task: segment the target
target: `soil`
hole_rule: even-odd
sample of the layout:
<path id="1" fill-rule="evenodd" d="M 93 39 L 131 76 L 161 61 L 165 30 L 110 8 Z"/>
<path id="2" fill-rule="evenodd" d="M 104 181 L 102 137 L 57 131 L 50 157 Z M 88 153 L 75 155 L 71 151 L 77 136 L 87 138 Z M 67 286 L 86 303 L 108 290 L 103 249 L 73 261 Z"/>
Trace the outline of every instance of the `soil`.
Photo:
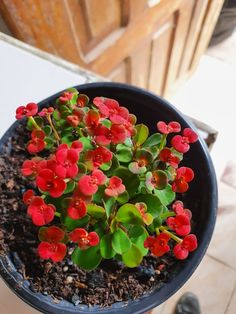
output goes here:
<path id="1" fill-rule="evenodd" d="M 29 158 L 25 150 L 25 143 L 27 139 L 24 126 L 20 125 L 13 135 L 1 149 L 0 164 L 0 255 L 8 254 L 15 265 L 17 269 L 30 284 L 30 289 L 36 292 L 40 292 L 45 295 L 51 295 L 55 302 L 65 299 L 76 305 L 81 303 L 89 305 L 98 305 L 104 307 L 108 306 L 118 301 L 127 301 L 131 299 L 136 299 L 145 294 L 164 285 L 170 279 L 170 275 L 176 267 L 178 263 L 171 254 L 158 258 L 149 255 L 145 257 L 142 263 L 139 267 L 132 269 L 125 267 L 122 262 L 111 260 L 107 260 L 101 263 L 100 267 L 88 273 L 72 263 L 70 258 L 73 248 L 69 249 L 66 257 L 61 263 L 54 263 L 40 259 L 37 254 L 37 248 L 38 244 L 37 229 L 26 215 L 26 207 L 22 201 L 22 194 L 28 188 L 35 188 L 20 174 L 20 169 L 22 164 L 25 159 Z"/>

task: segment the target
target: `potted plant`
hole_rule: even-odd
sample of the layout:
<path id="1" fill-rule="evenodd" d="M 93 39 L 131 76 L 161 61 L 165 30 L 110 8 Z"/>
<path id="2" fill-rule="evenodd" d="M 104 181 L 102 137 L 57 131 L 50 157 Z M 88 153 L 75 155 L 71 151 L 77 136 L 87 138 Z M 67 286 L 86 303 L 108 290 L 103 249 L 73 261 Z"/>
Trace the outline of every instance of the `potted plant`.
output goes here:
<path id="1" fill-rule="evenodd" d="M 1 151 L 6 165 L 0 163 L 6 177 L 3 186 L 1 204 L 3 212 L 0 233 L 1 255 L 0 264 L 2 277 L 13 290 L 25 301 L 45 313 L 143 313 L 163 302 L 183 285 L 193 272 L 201 260 L 209 243 L 215 223 L 217 200 L 217 190 L 214 170 L 206 147 L 191 124 L 175 109 L 164 100 L 140 89 L 126 85 L 111 83 L 97 83 L 78 86 L 52 96 L 38 105 L 31 103 L 16 110 L 16 118 L 22 121 L 14 124 L 1 139 Z M 20 196 L 25 204 L 18 204 Z M 20 170 L 23 175 L 16 177 Z"/>

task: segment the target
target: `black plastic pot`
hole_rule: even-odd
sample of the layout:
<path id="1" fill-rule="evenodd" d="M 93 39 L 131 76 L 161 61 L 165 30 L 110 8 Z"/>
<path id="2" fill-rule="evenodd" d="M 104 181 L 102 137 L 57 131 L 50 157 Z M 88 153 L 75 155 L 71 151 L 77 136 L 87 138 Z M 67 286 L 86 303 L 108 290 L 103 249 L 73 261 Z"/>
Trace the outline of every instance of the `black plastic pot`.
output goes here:
<path id="1" fill-rule="evenodd" d="M 195 178 L 184 200 L 187 207 L 193 211 L 194 231 L 198 237 L 199 245 L 197 250 L 191 254 L 187 260 L 178 263 L 173 273 L 172 279 L 159 290 L 155 290 L 135 301 L 130 300 L 127 305 L 121 302 L 116 303 L 109 308 L 101 309 L 98 306 L 94 307 L 88 307 L 84 305 L 75 306 L 67 301 L 63 301 L 58 304 L 53 303 L 51 297 L 32 292 L 29 288 L 29 282 L 23 280 L 22 276 L 18 273 L 12 261 L 6 256 L 0 257 L 0 274 L 9 287 L 22 299 L 30 305 L 44 313 L 54 313 L 58 314 L 75 313 L 79 314 L 98 313 L 112 313 L 116 314 L 123 313 L 144 313 L 164 302 L 179 289 L 189 278 L 195 270 L 202 259 L 205 253 L 211 239 L 216 219 L 217 197 L 217 187 L 214 168 L 205 143 L 201 139 L 190 148 L 192 149 L 185 156 L 185 165 L 193 168 L 195 174 Z M 175 120 L 180 122 L 183 127 L 194 127 L 183 115 L 166 101 L 144 90 L 123 84 L 113 83 L 94 83 L 77 86 L 78 91 L 86 94 L 92 99 L 96 96 L 104 96 L 116 99 L 138 117 L 138 122 L 142 122 L 148 125 L 151 132 L 156 132 L 156 122 L 160 120 L 169 121 Z M 1 140 L 0 145 L 0 152 L 4 143 L 18 125 L 17 121 L 5 134 Z M 40 102 L 39 106 L 46 106 L 51 103 L 58 97 L 60 92 Z"/>

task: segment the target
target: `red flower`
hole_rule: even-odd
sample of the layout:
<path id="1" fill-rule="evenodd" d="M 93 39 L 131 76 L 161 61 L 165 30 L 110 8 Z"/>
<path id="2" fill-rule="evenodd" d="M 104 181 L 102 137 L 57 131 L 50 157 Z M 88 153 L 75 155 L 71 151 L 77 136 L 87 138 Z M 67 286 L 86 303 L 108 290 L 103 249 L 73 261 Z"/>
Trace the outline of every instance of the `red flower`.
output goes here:
<path id="1" fill-rule="evenodd" d="M 84 115 L 84 113 L 82 109 L 75 109 L 74 111 L 73 109 L 73 114 L 68 116 L 67 117 L 66 119 L 69 124 L 74 127 L 77 127 L 82 120 Z"/>
<path id="2" fill-rule="evenodd" d="M 36 115 L 38 111 L 38 105 L 34 103 L 29 103 L 25 106 L 21 106 L 16 109 L 16 119 L 20 119 L 26 116 L 28 117 Z"/>
<path id="3" fill-rule="evenodd" d="M 72 141 L 71 148 L 76 150 L 78 154 L 83 151 L 83 143 L 78 140 L 73 142 Z"/>
<path id="4" fill-rule="evenodd" d="M 27 148 L 29 153 L 34 154 L 35 154 L 43 150 L 46 146 L 46 144 L 44 140 L 45 136 L 45 133 L 41 130 L 34 129 L 32 132 L 31 137 L 32 138 L 29 142 Z"/>
<path id="5" fill-rule="evenodd" d="M 54 219 L 55 207 L 55 206 L 50 204 L 46 204 L 42 198 L 37 196 L 35 196 L 31 202 L 29 206 L 27 211 L 28 215 L 32 218 L 33 223 L 37 226 L 42 226 L 49 223 Z"/>
<path id="6" fill-rule="evenodd" d="M 111 121 L 116 124 L 122 124 L 126 121 L 127 121 L 129 116 L 129 112 L 127 108 L 123 107 L 120 107 L 118 102 L 117 101 L 113 99 L 100 97 L 96 97 L 95 99 L 94 97 L 93 103 L 98 107 L 102 117 L 109 118 L 110 118 Z"/>
<path id="7" fill-rule="evenodd" d="M 194 173 L 192 169 L 187 167 L 182 167 L 178 169 L 177 168 L 176 175 L 174 182 L 172 184 L 172 190 L 175 192 L 179 193 L 183 193 L 187 191 L 189 186 L 188 183 L 188 182 L 192 181 L 194 177 Z"/>
<path id="8" fill-rule="evenodd" d="M 74 196 L 71 201 L 67 210 L 67 212 L 70 218 L 75 219 L 79 219 L 85 216 L 87 212 L 86 205 L 84 201 L 79 197 Z"/>
<path id="9" fill-rule="evenodd" d="M 153 237 L 149 236 L 144 242 L 144 247 L 150 249 L 151 253 L 159 257 L 163 255 L 170 250 L 170 248 L 168 244 L 169 239 L 170 241 L 170 236 L 167 234 L 163 232 L 164 233 L 160 233 L 157 237 Z"/>
<path id="10" fill-rule="evenodd" d="M 192 214 L 190 210 L 185 208 L 184 207 L 183 202 L 179 201 L 175 201 L 172 205 L 172 208 L 174 212 L 178 215 L 187 215 L 187 216 L 191 221 L 192 215 Z"/>
<path id="11" fill-rule="evenodd" d="M 160 160 L 167 163 L 172 166 L 172 167 L 177 168 L 179 163 L 180 163 L 180 159 L 176 156 L 173 154 L 172 153 L 170 149 L 169 148 L 166 148 L 162 149 L 159 155 Z"/>
<path id="12" fill-rule="evenodd" d="M 88 97 L 87 96 L 83 94 L 79 94 L 77 100 L 77 106 L 81 107 L 82 108 L 86 106 L 89 101 Z"/>
<path id="13" fill-rule="evenodd" d="M 78 152 L 74 149 L 63 148 L 60 146 L 56 153 L 56 157 L 57 165 L 55 168 L 55 174 L 64 179 L 65 178 L 74 178 L 78 173 L 78 169 L 77 162 L 79 158 L 79 156 Z"/>
<path id="14" fill-rule="evenodd" d="M 21 169 L 21 173 L 25 176 L 35 176 L 37 175 L 40 168 L 40 161 L 43 159 L 36 157 L 30 160 L 26 160 L 24 161 Z"/>
<path id="15" fill-rule="evenodd" d="M 42 230 L 40 235 L 43 240 L 44 241 L 39 244 L 38 251 L 40 258 L 44 259 L 48 259 L 50 258 L 53 262 L 57 262 L 62 261 L 66 254 L 66 245 L 60 241 L 64 241 L 63 240 L 65 236 L 65 232 L 59 228 L 55 226 L 52 226 L 48 228 L 45 228 Z"/>
<path id="16" fill-rule="evenodd" d="M 188 144 L 196 142 L 198 138 L 198 136 L 193 130 L 189 128 L 185 128 L 183 131 L 182 136 L 180 135 L 176 135 L 172 138 L 171 143 L 175 150 L 179 151 L 177 152 L 185 153 L 190 149 L 190 145 Z"/>
<path id="17" fill-rule="evenodd" d="M 99 147 L 94 150 L 87 151 L 84 158 L 86 160 L 86 164 L 91 167 L 89 168 L 92 169 L 100 167 L 103 163 L 107 163 L 108 162 L 112 159 L 113 155 L 111 151 L 108 149 L 104 147 Z"/>
<path id="18" fill-rule="evenodd" d="M 126 130 L 127 136 L 131 137 L 132 136 L 135 134 L 135 130 L 134 126 L 137 120 L 136 116 L 132 114 L 129 114 L 128 119 L 123 122 L 122 124 L 125 128 Z"/>
<path id="19" fill-rule="evenodd" d="M 112 196 L 116 197 L 125 192 L 126 187 L 122 183 L 122 179 L 116 176 L 114 176 L 110 178 L 108 187 L 105 189 L 105 193 L 107 196 L 114 197 Z"/>
<path id="20" fill-rule="evenodd" d="M 31 189 L 27 190 L 23 195 L 23 200 L 24 204 L 29 205 L 30 205 L 35 196 L 35 194 L 33 190 Z"/>
<path id="21" fill-rule="evenodd" d="M 81 192 L 85 195 L 92 195 L 96 193 L 99 185 L 103 185 L 104 184 L 106 180 L 106 176 L 104 175 L 102 171 L 98 170 L 94 170 L 91 175 L 85 175 L 81 177 L 78 183 L 78 187 Z"/>
<path id="22" fill-rule="evenodd" d="M 182 215 L 178 215 L 175 217 L 170 217 L 166 219 L 167 224 L 171 229 L 175 231 L 177 235 L 182 236 L 186 236 L 191 231 L 190 220 L 187 215 L 184 215 L 180 214 Z"/>
<path id="23" fill-rule="evenodd" d="M 69 101 L 73 98 L 74 93 L 70 92 L 63 92 L 62 96 L 59 97 L 59 100 L 63 103 L 65 103 Z"/>
<path id="24" fill-rule="evenodd" d="M 194 251 L 197 247 L 197 239 L 195 235 L 193 234 L 189 234 L 183 239 L 181 243 L 179 243 L 174 247 L 173 252 L 176 258 L 182 260 L 187 258 L 190 252 Z"/>
<path id="25" fill-rule="evenodd" d="M 118 125 L 114 124 L 116 125 L 112 125 L 110 129 L 109 129 L 103 125 L 100 125 L 95 131 L 95 140 L 98 145 L 108 145 L 111 143 L 117 144 L 119 143 L 123 143 L 125 140 L 127 136 L 126 135 L 126 131 L 123 125 Z"/>
<path id="26" fill-rule="evenodd" d="M 96 232 L 92 232 L 88 233 L 85 229 L 81 228 L 76 228 L 69 234 L 70 240 L 73 242 L 78 243 L 79 248 L 82 250 L 84 250 L 92 246 L 94 246 L 98 245 L 99 241 L 99 237 L 97 233 Z"/>
<path id="27" fill-rule="evenodd" d="M 157 128 L 159 131 L 160 132 L 164 134 L 175 133 L 177 133 L 181 131 L 181 127 L 179 123 L 174 121 L 173 121 L 167 124 L 165 122 L 161 121 L 160 120 L 157 124 Z"/>
<path id="28" fill-rule="evenodd" d="M 49 194 L 53 197 L 59 197 L 62 195 L 66 188 L 66 184 L 63 179 L 59 178 L 57 178 L 52 170 L 48 169 L 42 169 L 39 173 L 36 179 L 36 183 L 39 189 L 40 189 L 45 192 L 49 192 Z"/>
<path id="29" fill-rule="evenodd" d="M 49 115 L 53 113 L 54 109 L 53 107 L 48 107 L 50 108 L 43 108 L 38 114 L 38 115 L 43 117 L 47 115 Z"/>
<path id="30" fill-rule="evenodd" d="M 92 133 L 99 125 L 100 116 L 98 112 L 94 110 L 89 110 L 85 116 L 84 118 L 84 122 L 85 124 Z"/>

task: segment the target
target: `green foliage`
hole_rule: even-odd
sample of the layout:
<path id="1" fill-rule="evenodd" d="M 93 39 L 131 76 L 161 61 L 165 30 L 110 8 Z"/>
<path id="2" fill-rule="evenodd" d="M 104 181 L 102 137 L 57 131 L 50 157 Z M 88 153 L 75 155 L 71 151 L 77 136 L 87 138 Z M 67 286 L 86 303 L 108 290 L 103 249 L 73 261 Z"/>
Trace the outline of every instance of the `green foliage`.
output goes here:
<path id="1" fill-rule="evenodd" d="M 100 248 L 98 244 L 97 246 L 93 247 L 91 247 L 85 250 L 81 250 L 80 248 L 76 248 L 72 254 L 71 258 L 72 258 L 73 263 L 88 271 L 90 271 L 96 268 L 100 263 L 102 259 L 101 253 L 100 252 Z"/>
<path id="2" fill-rule="evenodd" d="M 126 252 L 122 254 L 122 259 L 125 265 L 131 268 L 137 267 L 141 262 L 143 257 L 143 255 L 140 249 L 133 243 L 132 244 L 129 250 Z"/>
<path id="3" fill-rule="evenodd" d="M 166 206 L 173 202 L 175 199 L 175 191 L 174 193 L 170 184 L 168 184 L 165 189 L 161 190 L 156 190 L 155 188 L 155 195 L 158 197 L 162 204 Z"/>
<path id="4" fill-rule="evenodd" d="M 159 133 L 154 133 L 156 134 L 152 134 L 150 137 L 149 136 L 145 142 L 144 141 L 143 147 L 148 148 L 150 147 L 159 145 L 161 141 L 162 137 L 163 136 Z"/>
<path id="5" fill-rule="evenodd" d="M 136 133 L 134 137 L 133 138 L 134 141 L 137 146 L 139 146 L 143 144 L 146 140 L 148 136 L 149 132 L 149 130 L 147 126 L 143 124 L 139 124 L 135 126 Z"/>
<path id="6" fill-rule="evenodd" d="M 104 216 L 106 215 L 105 209 L 102 207 L 95 204 L 87 204 L 87 213 L 91 216 L 96 219 L 100 219 L 105 217 Z"/>
<path id="7" fill-rule="evenodd" d="M 116 218 L 119 222 L 126 224 L 142 224 L 143 222 L 142 216 L 141 215 L 137 208 L 132 204 L 126 203 L 120 207 L 117 213 Z"/>
<path id="8" fill-rule="evenodd" d="M 105 234 L 101 239 L 100 244 L 100 248 L 101 256 L 106 259 L 110 259 L 114 257 L 116 255 L 116 251 L 114 250 L 113 249 L 112 244 L 113 234 L 112 234 L 108 233 L 110 234 Z"/>
<path id="9" fill-rule="evenodd" d="M 120 228 L 119 228 L 113 233 L 112 238 L 112 247 L 115 252 L 119 254 L 122 254 L 128 251 L 131 247 L 131 242 L 129 238 L 125 232 Z"/>
<path id="10" fill-rule="evenodd" d="M 126 189 L 130 196 L 131 197 L 135 194 L 138 189 L 140 182 L 139 177 L 136 175 L 130 172 L 127 168 L 123 167 L 119 167 L 114 171 L 113 175 L 117 176 L 122 179 L 123 184 L 125 185 Z"/>

